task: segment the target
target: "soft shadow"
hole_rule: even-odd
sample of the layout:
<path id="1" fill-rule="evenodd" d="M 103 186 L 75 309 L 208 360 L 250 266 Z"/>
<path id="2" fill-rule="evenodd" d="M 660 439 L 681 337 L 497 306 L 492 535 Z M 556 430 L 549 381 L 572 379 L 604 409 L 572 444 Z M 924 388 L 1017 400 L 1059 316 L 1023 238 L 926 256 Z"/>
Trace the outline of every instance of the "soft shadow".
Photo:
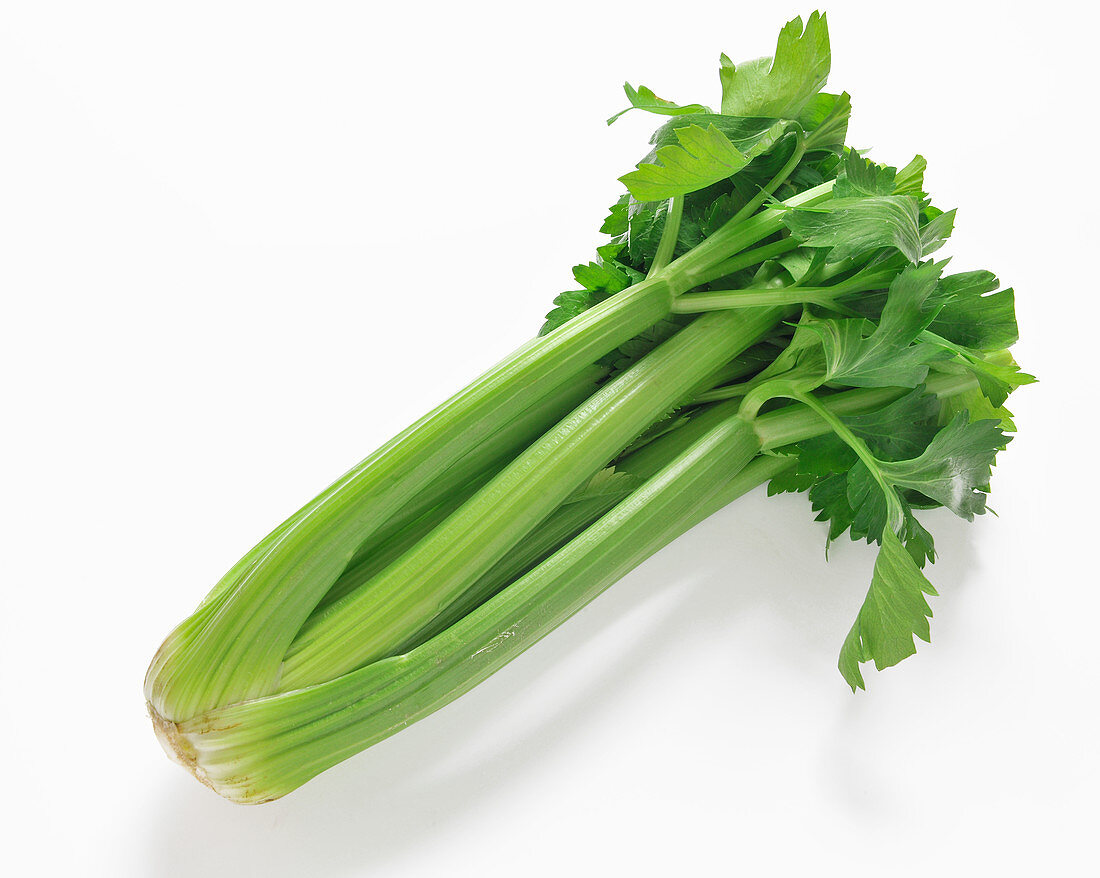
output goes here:
<path id="1" fill-rule="evenodd" d="M 822 662 L 835 662 L 838 631 L 846 631 L 866 584 L 873 555 L 864 547 L 838 547 L 829 566 L 823 563 L 820 525 L 813 525 L 804 497 L 766 498 L 760 492 L 724 510 L 658 554 L 562 627 L 481 686 L 434 715 L 317 778 L 282 801 L 247 808 L 227 803 L 183 776 L 149 810 L 148 874 L 163 876 L 207 874 L 340 876 L 378 871 L 399 874 L 400 859 L 444 833 L 455 829 L 498 791 L 515 785 L 572 736 L 580 734 L 603 711 L 613 710 L 630 682 L 696 638 L 726 638 L 744 614 L 764 607 L 791 636 L 760 661 L 819 668 Z M 555 703 L 539 706 L 546 719 L 501 734 L 500 718 L 514 719 L 517 703 L 549 686 L 556 668 L 632 615 L 644 623 L 616 631 L 583 684 Z M 966 542 L 951 541 L 952 574 L 966 567 Z M 857 755 L 841 746 L 831 754 L 856 770 Z M 853 705 L 850 719 L 858 720 L 859 705 Z"/>

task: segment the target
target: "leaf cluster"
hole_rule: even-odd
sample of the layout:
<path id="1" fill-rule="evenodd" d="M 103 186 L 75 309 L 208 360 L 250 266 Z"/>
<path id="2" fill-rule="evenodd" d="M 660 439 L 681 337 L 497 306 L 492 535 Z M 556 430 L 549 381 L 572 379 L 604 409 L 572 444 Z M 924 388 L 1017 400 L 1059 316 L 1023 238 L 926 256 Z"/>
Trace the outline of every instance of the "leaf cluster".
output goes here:
<path id="1" fill-rule="evenodd" d="M 982 352 L 955 345 L 930 330 L 944 311 L 955 314 L 976 306 L 972 300 L 978 279 L 982 289 L 996 289 L 996 281 L 987 273 L 941 276 L 944 263 L 927 262 L 910 265 L 895 278 L 875 317 L 819 318 L 807 311 L 799 325 L 801 352 L 777 378 L 767 377 L 753 392 L 766 395 L 770 385 L 782 393 L 794 380 L 819 386 L 815 398 L 802 397 L 814 406 L 836 389 L 856 387 L 912 388 L 894 402 L 868 414 L 836 419 L 832 432 L 781 450 L 798 458 L 794 467 L 772 482 L 768 492 L 805 491 L 819 520 L 827 523 L 829 542 L 844 534 L 881 546 L 871 586 L 841 653 L 840 670 L 853 689 L 865 686 L 859 665 L 870 660 L 881 670 L 915 652 L 914 637 L 929 640 L 927 595 L 936 594 L 921 570 L 936 557 L 932 535 L 920 522 L 915 511 L 943 506 L 967 521 L 986 511 L 992 465 L 1014 426 L 1002 403 L 1013 389 L 1033 379 L 1017 370 L 1011 359 L 971 361 Z M 967 374 L 976 379 L 965 393 L 949 395 L 949 402 L 926 390 L 929 377 Z M 988 308 L 1002 315 L 1003 324 L 989 329 L 989 342 L 1016 336 L 1015 319 L 1003 314 L 1004 301 L 994 297 Z M 970 336 L 980 329 L 968 327 L 962 334 Z M 997 370 L 995 378 L 985 374 L 986 367 Z"/>
<path id="2" fill-rule="evenodd" d="M 629 108 L 669 117 L 652 135 L 650 152 L 621 180 L 626 190 L 610 209 L 600 231 L 608 237 L 594 260 L 572 270 L 579 288 L 559 294 L 541 332 L 545 333 L 660 270 L 659 251 L 679 259 L 761 211 L 781 211 L 781 229 L 758 243 L 783 245 L 756 264 L 737 264 L 693 288 L 690 295 L 738 308 L 738 300 L 763 305 L 772 295 L 801 305 L 801 314 L 782 325 L 746 368 L 729 370 L 702 399 L 742 398 L 745 415 L 797 403 L 819 410 L 831 394 L 851 388 L 895 388 L 897 398 L 874 412 L 830 421 L 830 432 L 779 450 L 798 462 L 770 483 L 769 492 L 804 491 L 832 541 L 844 534 L 880 546 L 870 588 L 841 652 L 840 669 L 853 689 L 865 686 L 860 665 L 892 666 L 915 650 L 914 638 L 928 640 L 931 587 L 922 570 L 936 557 L 933 537 L 918 519 L 918 511 L 943 506 L 968 521 L 985 511 L 992 466 L 1015 426 L 1004 404 L 1014 389 L 1035 379 L 1020 370 L 1007 350 L 1017 339 L 1013 294 L 988 270 L 946 274 L 947 260 L 931 260 L 954 231 L 955 211 L 938 209 L 924 190 L 925 161 L 919 155 L 902 168 L 880 164 L 844 144 L 851 107 L 849 95 L 822 92 L 830 65 L 826 17 L 816 14 L 785 26 L 773 56 L 737 65 L 721 56 L 719 112 L 699 102 L 680 104 L 658 97 L 649 87 L 625 85 Z M 629 367 L 693 319 L 686 313 L 663 319 L 604 360 L 613 372 Z M 831 182 L 831 197 L 793 208 L 789 200 Z M 687 419 L 679 415 L 654 427 L 663 434 Z M 951 379 L 951 393 L 929 391 Z"/>

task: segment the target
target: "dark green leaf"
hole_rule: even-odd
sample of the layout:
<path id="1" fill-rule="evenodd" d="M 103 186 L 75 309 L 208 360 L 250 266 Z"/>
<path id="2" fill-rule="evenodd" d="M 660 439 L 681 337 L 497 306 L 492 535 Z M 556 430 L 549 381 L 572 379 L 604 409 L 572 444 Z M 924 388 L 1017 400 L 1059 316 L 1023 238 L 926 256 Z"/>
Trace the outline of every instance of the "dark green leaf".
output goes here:
<path id="1" fill-rule="evenodd" d="M 849 150 L 845 156 L 833 190 L 834 198 L 841 198 L 875 196 L 887 196 L 895 194 L 895 182 L 896 168 L 877 164 L 863 157 L 854 150 Z"/>
<path id="2" fill-rule="evenodd" d="M 637 265 L 647 264 L 656 252 L 664 226 L 667 209 L 667 202 L 649 203 L 641 203 L 630 197 L 628 208 L 626 239 L 630 261 Z"/>
<path id="3" fill-rule="evenodd" d="M 860 459 L 847 473 L 847 500 L 854 512 L 850 528 L 852 540 L 865 539 L 869 542 L 880 542 L 884 532 L 890 531 L 889 523 L 890 511 L 887 496 L 866 463 Z M 904 508 L 904 503 L 898 499 L 899 504 Z M 890 499 L 897 499 L 895 493 Z"/>
<path id="4" fill-rule="evenodd" d="M 919 261 L 923 253 L 920 232 L 917 200 L 910 196 L 871 196 L 833 199 L 825 209 L 800 209 L 788 211 L 783 220 L 792 233 L 807 246 L 829 248 L 829 262 L 836 262 L 859 256 L 877 249 L 891 247 L 896 248 L 912 262 Z"/>
<path id="5" fill-rule="evenodd" d="M 850 528 L 855 515 L 847 497 L 847 474 L 837 473 L 818 480 L 809 491 L 809 498 L 812 508 L 819 513 L 815 520 L 829 523 L 828 541 L 832 542 Z"/>
<path id="6" fill-rule="evenodd" d="M 938 430 L 937 420 L 941 406 L 937 398 L 924 392 L 924 387 L 918 387 L 889 405 L 865 414 L 843 418 L 844 423 L 860 438 L 865 442 L 876 457 L 882 460 L 903 460 L 915 457 L 922 453 Z"/>
<path id="7" fill-rule="evenodd" d="M 923 568 L 927 562 L 935 562 L 935 548 L 932 536 L 917 520 L 911 509 L 906 508 L 905 513 L 905 518 L 903 530 L 901 536 L 907 550 L 913 558 L 918 567 Z"/>
<path id="8" fill-rule="evenodd" d="M 540 337 L 546 335 L 559 327 L 574 317 L 582 313 L 596 303 L 592 293 L 588 290 L 563 292 L 554 299 L 556 307 L 547 314 L 545 322 L 539 332 Z"/>
<path id="9" fill-rule="evenodd" d="M 834 433 L 797 443 L 794 449 L 798 456 L 796 471 L 801 480 L 811 479 L 810 491 L 810 499 L 814 509 L 820 512 L 817 520 L 830 521 L 829 541 L 835 539 L 852 526 L 857 516 L 849 496 L 849 485 L 857 504 L 871 504 L 862 510 L 851 538 L 878 542 L 887 517 L 885 498 L 865 466 L 858 463 L 855 452 Z M 922 454 L 938 430 L 939 400 L 918 388 L 889 405 L 863 415 L 842 418 L 843 422 L 862 440 L 877 458 L 891 460 L 914 458 Z M 913 517 L 904 498 L 899 498 L 906 513 L 905 543 L 922 567 L 924 557 L 933 551 L 931 538 Z"/>
<path id="10" fill-rule="evenodd" d="M 999 281 L 995 275 L 987 271 L 972 271 L 942 277 L 936 293 L 937 300 L 944 303 L 928 329 L 956 344 L 980 351 L 993 351 L 1009 347 L 1017 341 L 1018 333 L 1014 307 L 1014 291 L 1010 288 L 998 291 Z"/>
<path id="11" fill-rule="evenodd" d="M 820 336 L 828 366 L 827 379 L 851 386 L 884 386 L 915 387 L 926 378 L 929 363 L 941 355 L 933 344 L 912 344 L 932 316 L 925 308 L 926 301 L 934 290 L 944 264 L 927 262 L 907 269 L 895 278 L 890 288 L 879 324 L 870 335 L 864 337 L 868 322 L 860 318 L 816 320 L 806 324 Z"/>
<path id="12" fill-rule="evenodd" d="M 596 251 L 602 261 L 606 263 L 610 263 L 616 261 L 620 254 L 626 247 L 625 241 L 620 240 L 616 240 L 611 242 L 597 247 Z"/>
<path id="13" fill-rule="evenodd" d="M 791 493 L 807 491 L 812 487 L 815 481 L 814 477 L 798 473 L 796 467 L 792 466 L 773 478 L 769 483 L 767 489 L 768 496 L 773 496 L 782 493 Z"/>
<path id="14" fill-rule="evenodd" d="M 960 412 L 934 437 L 926 450 L 916 459 L 879 463 L 881 471 L 893 485 L 913 490 L 931 498 L 967 520 L 984 512 L 992 467 L 997 451 L 1003 448 L 1008 440 L 996 420 L 969 421 L 966 413 Z"/>
<path id="15" fill-rule="evenodd" d="M 616 203 L 610 208 L 609 213 L 599 231 L 604 234 L 615 236 L 624 234 L 627 230 L 627 206 L 629 199 L 629 195 L 624 193 Z"/>
<path id="16" fill-rule="evenodd" d="M 928 642 L 930 638 L 929 618 L 932 614 L 925 596 L 937 594 L 898 537 L 887 529 L 875 565 L 870 588 L 855 622 L 842 647 L 839 660 L 839 670 L 854 691 L 866 687 L 859 665 L 872 660 L 878 670 L 895 665 L 916 651 L 914 636 Z"/>
<path id="17" fill-rule="evenodd" d="M 857 460 L 855 452 L 842 440 L 832 432 L 797 443 L 798 459 L 797 469 L 800 474 L 822 477 L 835 473 L 845 473 Z"/>
<path id="18" fill-rule="evenodd" d="M 605 293 L 609 295 L 620 291 L 629 286 L 629 279 L 626 274 L 609 264 L 591 262 L 573 267 L 573 275 L 577 282 L 587 290 Z"/>

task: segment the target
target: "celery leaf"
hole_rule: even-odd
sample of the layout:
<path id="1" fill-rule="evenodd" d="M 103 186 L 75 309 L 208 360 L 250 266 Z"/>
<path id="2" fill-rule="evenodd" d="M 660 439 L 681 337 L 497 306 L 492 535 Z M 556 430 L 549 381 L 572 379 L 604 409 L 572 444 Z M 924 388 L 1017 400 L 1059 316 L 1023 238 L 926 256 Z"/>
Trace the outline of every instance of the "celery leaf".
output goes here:
<path id="1" fill-rule="evenodd" d="M 909 268 L 897 276 L 891 284 L 878 324 L 870 334 L 865 334 L 870 322 L 860 318 L 812 320 L 806 324 L 820 336 L 828 366 L 826 380 L 856 387 L 890 386 L 917 387 L 927 375 L 929 362 L 944 355 L 936 346 L 928 343 L 913 344 L 935 313 L 926 308 L 926 302 L 934 291 L 944 264 L 928 262 Z"/>
<path id="2" fill-rule="evenodd" d="M 815 12 L 809 16 L 804 28 L 800 16 L 788 22 L 780 33 L 774 57 L 758 59 L 736 65 L 725 55 L 721 56 L 720 78 L 722 87 L 721 110 L 723 114 L 735 116 L 766 116 L 784 118 L 795 118 L 815 94 L 824 86 L 830 70 L 831 56 L 826 15 Z"/>
<path id="3" fill-rule="evenodd" d="M 884 195 L 876 196 L 835 198 L 827 208 L 789 210 L 783 221 L 794 236 L 806 246 L 829 248 L 829 262 L 837 262 L 860 256 L 873 250 L 890 247 L 897 249 L 912 262 L 918 262 L 923 254 L 917 199 L 911 196 Z"/>
<path id="4" fill-rule="evenodd" d="M 623 115 L 633 109 L 639 109 L 644 111 L 661 115 L 681 115 L 691 113 L 712 113 L 710 109 L 700 104 L 680 105 L 659 97 L 649 88 L 645 86 L 639 86 L 636 90 L 628 83 L 624 83 L 624 90 L 630 103 L 629 107 L 621 111 L 608 119 L 606 124 L 610 125 Z"/>
<path id="5" fill-rule="evenodd" d="M 872 660 L 878 670 L 895 665 L 916 652 L 914 637 L 930 642 L 929 619 L 932 613 L 925 596 L 937 594 L 898 537 L 887 529 L 875 563 L 871 585 L 857 618 L 842 647 L 838 663 L 840 671 L 853 690 L 866 687 L 859 665 Z"/>
<path id="6" fill-rule="evenodd" d="M 968 521 L 985 511 L 992 466 L 997 452 L 1003 449 L 1009 440 L 996 420 L 970 421 L 966 412 L 959 412 L 934 437 L 920 457 L 899 461 L 879 461 L 880 469 L 890 483 L 899 488 L 908 488 L 934 500 Z"/>
<path id="7" fill-rule="evenodd" d="M 657 131 L 653 140 L 655 148 L 633 171 L 619 178 L 639 202 L 659 201 L 696 191 L 738 173 L 755 158 L 771 150 L 797 123 L 765 119 L 726 119 L 721 116 L 697 114 L 667 124 Z"/>
<path id="8" fill-rule="evenodd" d="M 956 344 L 982 351 L 993 351 L 1009 347 L 1017 341 L 1018 333 L 1014 307 L 1014 291 L 1010 288 L 998 291 L 1000 281 L 990 271 L 972 271 L 947 276 L 941 279 L 937 296 L 944 304 L 929 327 L 931 331 Z"/>

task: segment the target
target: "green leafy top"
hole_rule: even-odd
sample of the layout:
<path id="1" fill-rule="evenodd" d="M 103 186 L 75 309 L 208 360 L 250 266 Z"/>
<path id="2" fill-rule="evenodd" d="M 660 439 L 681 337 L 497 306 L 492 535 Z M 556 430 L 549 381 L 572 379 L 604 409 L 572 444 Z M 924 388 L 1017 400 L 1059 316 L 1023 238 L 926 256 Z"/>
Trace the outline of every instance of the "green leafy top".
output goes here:
<path id="1" fill-rule="evenodd" d="M 1012 390 L 1035 379 L 1020 370 L 1006 350 L 1017 338 L 1013 295 L 988 271 L 945 274 L 947 262 L 928 259 L 952 234 L 955 212 L 934 207 L 924 189 L 925 160 L 919 156 L 900 169 L 877 163 L 844 145 L 851 105 L 848 95 L 822 93 L 830 65 L 826 18 L 816 13 L 804 24 L 797 18 L 783 29 L 773 57 L 735 65 L 722 55 L 720 114 L 700 104 L 676 104 L 643 87 L 625 89 L 632 108 L 671 117 L 653 133 L 650 152 L 622 179 L 627 191 L 612 207 L 600 231 L 610 236 L 595 261 L 575 267 L 574 277 L 581 289 L 559 295 L 543 329 L 545 333 L 699 247 L 745 227 L 764 209 L 779 218 L 761 240 L 775 252 L 757 263 L 732 259 L 679 299 L 696 301 L 635 337 L 603 362 L 613 370 L 626 369 L 708 307 L 756 307 L 774 302 L 801 305 L 800 319 L 782 326 L 747 368 L 736 368 L 702 395 L 699 402 L 741 396 L 743 417 L 766 413 L 785 396 L 815 409 L 833 432 L 778 451 L 796 456 L 796 465 L 772 481 L 769 491 L 805 491 L 831 542 L 844 534 L 880 546 L 871 584 L 840 654 L 839 669 L 853 689 L 865 686 L 861 664 L 889 667 L 914 652 L 916 639 L 929 639 L 932 587 L 922 571 L 936 557 L 933 537 L 918 519 L 919 510 L 942 506 L 968 520 L 985 511 L 992 465 L 1015 427 L 1004 403 Z M 896 401 L 859 417 L 830 417 L 821 400 L 848 387 L 897 389 Z M 830 196 L 805 204 L 798 195 L 832 182 Z M 659 433 L 675 430 L 690 420 L 690 411 L 658 424 Z"/>
<path id="2" fill-rule="evenodd" d="M 620 178 L 638 202 L 656 201 L 694 192 L 738 174 L 757 159 L 773 151 L 780 140 L 790 136 L 798 142 L 798 152 L 837 153 L 842 149 L 851 107 L 848 95 L 821 94 L 830 68 L 830 49 L 825 15 L 814 12 L 804 26 L 800 17 L 791 21 L 782 29 L 774 56 L 736 65 L 723 53 L 719 62 L 722 87 L 721 113 L 715 113 L 700 103 L 680 104 L 658 97 L 650 87 L 624 85 L 631 106 L 607 120 L 609 125 L 632 108 L 674 117 L 653 136 L 654 150 L 639 163 L 637 169 Z"/>
<path id="3" fill-rule="evenodd" d="M 799 16 L 785 25 L 779 36 L 774 56 L 755 59 L 736 66 L 725 53 L 720 55 L 721 115 L 733 117 L 763 117 L 808 120 L 816 127 L 830 115 L 847 116 L 838 105 L 848 103 L 848 95 L 819 95 L 827 80 L 832 61 L 826 15 L 814 11 L 804 25 Z M 712 114 L 711 110 L 701 103 L 680 104 L 657 96 L 653 90 L 643 84 L 635 89 L 628 81 L 623 87 L 630 106 L 609 118 L 607 124 L 611 124 L 632 109 L 669 116 L 697 113 Z"/>
<path id="4" fill-rule="evenodd" d="M 745 399 L 754 409 L 769 395 L 787 395 L 808 405 L 829 421 L 833 434 L 802 442 L 787 452 L 797 454 L 796 467 L 772 483 L 770 491 L 806 490 L 819 519 L 829 523 L 829 541 L 844 533 L 881 545 L 868 594 L 841 651 L 840 670 L 853 689 L 865 686 L 859 664 L 872 661 L 881 670 L 915 652 L 914 638 L 929 640 L 927 596 L 936 594 L 920 569 L 936 556 L 932 536 L 918 521 L 914 510 L 941 505 L 968 520 L 985 511 L 992 466 L 997 452 L 1007 445 L 1011 421 L 1000 406 L 1008 392 L 1030 379 L 995 357 L 1008 388 L 984 386 L 981 377 L 951 406 L 926 391 L 924 381 L 972 372 L 971 352 L 946 342 L 927 329 L 945 309 L 964 307 L 976 288 L 996 287 L 988 273 L 941 276 L 946 263 L 925 262 L 907 267 L 895 278 L 874 316 L 842 319 L 817 317 L 806 311 L 791 342 L 798 354 L 778 357 L 773 366 L 785 361 L 786 369 L 775 369 Z M 914 389 L 887 407 L 862 417 L 842 418 L 827 414 L 818 397 L 806 391 L 824 384 L 834 387 L 909 387 Z M 1014 337 L 1015 319 L 1004 315 L 1001 336 Z"/>

